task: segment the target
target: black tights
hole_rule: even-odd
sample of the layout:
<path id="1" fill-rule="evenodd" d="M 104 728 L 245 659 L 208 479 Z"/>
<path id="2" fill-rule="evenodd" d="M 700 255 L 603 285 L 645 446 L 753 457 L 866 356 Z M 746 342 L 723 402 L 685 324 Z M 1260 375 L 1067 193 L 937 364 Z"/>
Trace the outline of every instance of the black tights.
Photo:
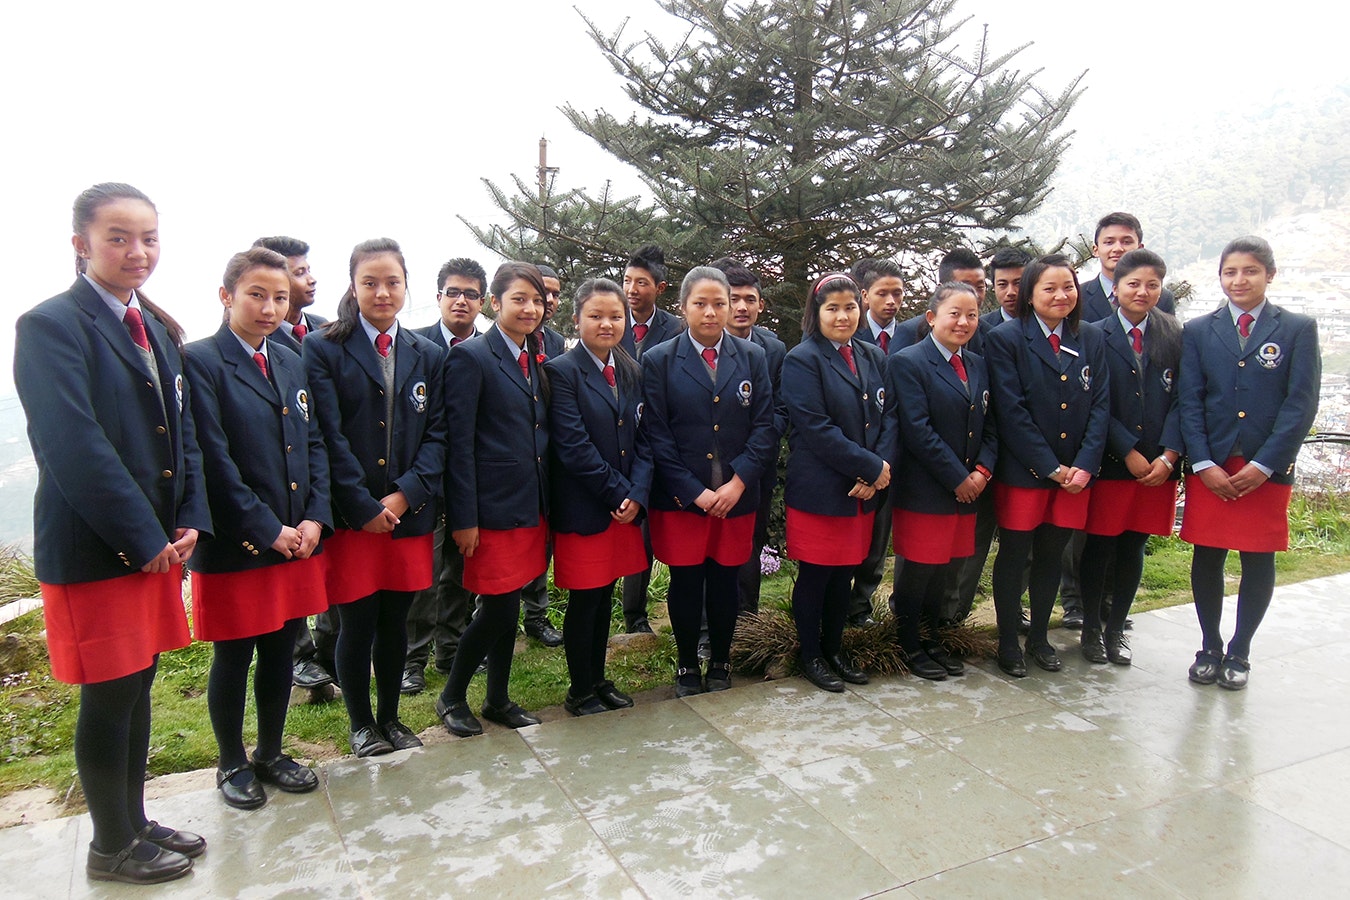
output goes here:
<path id="1" fill-rule="evenodd" d="M 521 588 L 505 594 L 481 596 L 481 606 L 461 636 L 451 670 L 442 693 L 442 700 L 446 705 L 466 701 L 468 686 L 479 665 L 487 659 L 487 681 L 486 702 L 501 709 L 510 703 L 508 687 L 521 603 Z"/>
<path id="2" fill-rule="evenodd" d="M 1275 554 L 1271 552 L 1245 552 L 1240 552 L 1241 573 L 1238 596 L 1236 630 L 1228 646 L 1228 654 L 1244 658 L 1249 657 L 1251 641 L 1271 602 L 1275 583 Z M 1224 591 L 1224 567 L 1229 550 L 1196 545 L 1193 551 L 1191 580 L 1194 602 L 1202 632 L 1204 649 L 1216 654 L 1223 654 L 1223 641 L 1220 630 Z"/>
<path id="3" fill-rule="evenodd" d="M 219 750 L 220 768 L 227 771 L 245 765 L 248 761 L 243 742 L 243 729 L 248 680 L 248 670 L 256 647 L 257 659 L 253 682 L 258 725 L 256 757 L 269 761 L 280 755 L 292 679 L 292 652 L 301 619 L 292 619 L 272 633 L 246 638 L 215 642 L 207 690 L 208 711 Z"/>
<path id="4" fill-rule="evenodd" d="M 688 566 L 670 566 L 670 581 L 667 600 L 670 619 L 676 641 L 679 667 L 697 672 L 699 668 L 697 647 L 706 604 L 710 651 L 710 663 L 714 665 L 728 665 L 730 660 L 730 650 L 738 609 L 737 566 L 723 566 L 711 559 L 705 559 L 704 563 Z"/>
<path id="5" fill-rule="evenodd" d="M 1021 597 L 1024 571 L 1029 556 L 1031 561 L 1029 578 L 1026 583 L 1030 602 L 1030 629 L 1027 642 L 1030 647 L 1048 645 L 1048 625 L 1061 577 L 1063 551 L 1071 536 L 1071 530 L 1046 523 L 1031 531 L 1000 529 L 999 548 L 993 570 L 993 586 L 1000 652 L 1018 648 L 1018 629 L 1021 619 Z"/>
<path id="6" fill-rule="evenodd" d="M 1116 536 L 1087 535 L 1079 567 L 1079 582 L 1084 611 L 1084 628 L 1095 630 L 1102 628 L 1101 613 L 1102 599 L 1106 591 L 1106 574 L 1114 568 L 1110 594 L 1112 599 L 1106 631 L 1121 632 L 1141 581 L 1148 534 L 1127 530 Z"/>
<path id="7" fill-rule="evenodd" d="M 596 685 L 603 681 L 615 582 L 611 582 L 604 587 L 570 591 L 563 626 L 565 654 L 571 683 L 569 692 L 572 697 L 579 699 L 591 693 Z"/>
<path id="8" fill-rule="evenodd" d="M 799 656 L 806 661 L 820 657 L 831 657 L 840 653 L 843 632 L 848 615 L 851 578 L 856 566 L 829 566 L 800 562 L 798 575 L 792 593 L 792 609 L 801 647 Z"/>
<path id="9" fill-rule="evenodd" d="M 911 654 L 921 651 L 920 628 L 921 621 L 935 622 L 944 602 L 949 570 L 959 571 L 963 559 L 941 564 L 927 564 L 905 559 L 902 566 L 897 558 L 898 576 L 893 597 L 897 624 L 897 632 L 902 649 Z"/>
<path id="10" fill-rule="evenodd" d="M 340 629 L 335 654 L 336 674 L 353 731 L 378 724 L 383 725 L 398 719 L 400 689 L 407 647 L 406 620 L 415 592 L 378 591 L 366 597 L 338 606 Z M 377 698 L 376 709 L 373 714 L 370 702 L 370 683 L 373 662 Z"/>
<path id="11" fill-rule="evenodd" d="M 150 739 L 150 692 L 157 666 L 157 660 L 142 671 L 108 681 L 81 685 L 74 749 L 79 776 L 93 825 L 92 846 L 101 853 L 114 853 L 126 847 L 147 824 L 144 808 L 143 797 Z"/>

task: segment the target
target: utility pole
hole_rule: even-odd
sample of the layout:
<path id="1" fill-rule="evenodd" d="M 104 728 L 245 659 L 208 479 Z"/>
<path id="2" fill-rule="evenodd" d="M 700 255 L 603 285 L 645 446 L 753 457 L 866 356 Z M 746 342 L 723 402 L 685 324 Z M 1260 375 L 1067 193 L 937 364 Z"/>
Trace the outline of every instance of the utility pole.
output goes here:
<path id="1" fill-rule="evenodd" d="M 537 173 L 539 192 L 539 204 L 541 208 L 541 225 L 546 226 L 549 187 L 552 176 L 560 170 L 556 167 L 549 167 L 547 161 L 547 139 L 541 135 L 539 142 L 539 161 L 537 169 Z"/>

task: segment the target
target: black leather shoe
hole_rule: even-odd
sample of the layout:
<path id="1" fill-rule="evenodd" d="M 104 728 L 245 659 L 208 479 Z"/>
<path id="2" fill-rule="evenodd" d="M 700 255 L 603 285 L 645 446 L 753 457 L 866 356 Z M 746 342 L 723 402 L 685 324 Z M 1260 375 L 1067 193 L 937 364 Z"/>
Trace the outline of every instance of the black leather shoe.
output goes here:
<path id="1" fill-rule="evenodd" d="M 654 632 L 646 618 L 638 620 L 627 626 L 626 631 L 630 634 L 653 634 Z"/>
<path id="2" fill-rule="evenodd" d="M 612 708 L 605 704 L 594 694 L 588 694 L 580 698 L 575 698 L 569 691 L 564 700 L 564 708 L 572 715 L 577 717 L 598 714 L 607 712 Z"/>
<path id="3" fill-rule="evenodd" d="M 699 660 L 705 663 L 709 662 L 711 658 L 711 651 L 710 642 L 706 636 L 702 636 L 698 643 L 696 653 Z"/>
<path id="4" fill-rule="evenodd" d="M 1025 653 L 1029 655 L 1036 665 L 1046 671 L 1054 672 L 1062 670 L 1062 663 L 1053 647 L 1047 643 L 1038 645 L 1027 645 Z"/>
<path id="5" fill-rule="evenodd" d="M 360 758 L 367 758 L 372 756 L 383 755 L 393 752 L 393 746 L 383 736 L 378 729 L 372 726 L 365 726 L 350 733 L 349 740 L 353 753 Z"/>
<path id="6" fill-rule="evenodd" d="M 689 697 L 704 693 L 705 691 L 700 672 L 696 669 L 678 668 L 675 686 L 675 694 L 677 698 Z"/>
<path id="7" fill-rule="evenodd" d="M 1026 609 L 1022 609 L 1018 627 L 1019 634 L 1024 636 L 1030 633 L 1030 620 L 1028 612 Z"/>
<path id="8" fill-rule="evenodd" d="M 1217 683 L 1220 688 L 1236 691 L 1246 689 L 1249 680 L 1250 664 L 1247 659 L 1230 654 L 1224 656 L 1217 675 Z"/>
<path id="9" fill-rule="evenodd" d="M 254 772 L 259 781 L 274 785 L 284 792 L 295 793 L 307 793 L 316 789 L 320 782 L 312 769 L 295 762 L 289 755 L 281 754 L 273 760 L 261 760 L 255 755 L 251 758 Z"/>
<path id="10" fill-rule="evenodd" d="M 803 676 L 814 685 L 823 690 L 830 692 L 841 693 L 845 691 L 845 684 L 841 678 L 831 671 L 822 657 L 815 657 L 809 660 L 799 660 L 799 667 Z"/>
<path id="11" fill-rule="evenodd" d="M 266 795 L 259 780 L 249 765 L 245 765 L 226 770 L 217 770 L 217 786 L 228 806 L 243 810 L 250 810 L 262 807 L 266 802 Z M 235 785 L 231 781 L 235 776 L 246 772 L 252 776 L 241 785 Z"/>
<path id="12" fill-rule="evenodd" d="M 1080 639 L 1080 651 L 1084 659 L 1094 664 L 1105 664 L 1108 659 L 1107 652 L 1102 633 L 1100 629 L 1083 627 Z"/>
<path id="13" fill-rule="evenodd" d="M 528 712 L 513 702 L 508 701 L 504 707 L 496 707 L 485 702 L 481 709 L 483 717 L 491 721 L 509 728 L 516 729 L 540 724 L 541 720 Z"/>
<path id="14" fill-rule="evenodd" d="M 710 664 L 704 680 L 704 687 L 706 692 L 719 692 L 731 689 L 731 674 L 729 664 Z"/>
<path id="15" fill-rule="evenodd" d="M 943 667 L 949 676 L 959 676 L 964 674 L 965 670 L 963 661 L 958 657 L 951 655 L 940 643 L 933 641 L 921 642 L 921 648 L 934 662 Z"/>
<path id="16" fill-rule="evenodd" d="M 379 726 L 381 731 L 392 746 L 395 751 L 399 751 L 421 747 L 424 743 L 409 728 L 400 721 L 396 719 Z"/>
<path id="17" fill-rule="evenodd" d="M 901 650 L 902 659 L 910 673 L 920 678 L 935 681 L 945 680 L 948 676 L 946 668 L 931 658 L 925 651 L 921 650 L 914 653 L 909 653 Z"/>
<path id="18" fill-rule="evenodd" d="M 1065 610 L 1062 621 L 1062 627 L 1067 629 L 1076 630 L 1081 629 L 1084 624 L 1084 615 L 1081 609 L 1074 607 Z"/>
<path id="19" fill-rule="evenodd" d="M 421 668 L 405 669 L 400 686 L 400 693 L 406 695 L 414 695 L 419 694 L 426 689 L 425 672 Z"/>
<path id="20" fill-rule="evenodd" d="M 609 709 L 631 708 L 635 705 L 632 697 L 618 690 L 612 681 L 606 680 L 594 685 L 595 696 Z"/>
<path id="21" fill-rule="evenodd" d="M 1105 634 L 1105 647 L 1108 660 L 1113 664 L 1127 666 L 1132 665 L 1132 655 L 1129 640 L 1122 632 L 1108 631 Z"/>
<path id="22" fill-rule="evenodd" d="M 152 820 L 141 830 L 138 836 L 142 841 L 147 841 L 156 845 L 162 849 L 178 853 L 190 858 L 200 857 L 206 849 L 206 840 L 202 836 L 189 832 L 171 829 Z M 156 834 L 162 835 L 156 838 Z"/>
<path id="23" fill-rule="evenodd" d="M 547 619 L 540 618 L 536 619 L 527 619 L 524 624 L 524 631 L 526 635 L 538 641 L 546 647 L 553 648 L 562 646 L 564 642 L 564 636 L 559 630 L 553 627 Z"/>
<path id="24" fill-rule="evenodd" d="M 1188 677 L 1191 682 L 1203 685 L 1211 685 L 1217 681 L 1222 657 L 1218 654 L 1206 650 L 1202 650 L 1196 653 L 1195 661 L 1189 669 Z"/>
<path id="25" fill-rule="evenodd" d="M 448 731 L 453 735 L 461 737 L 468 737 L 482 734 L 482 725 L 472 713 L 466 701 L 456 701 L 448 705 L 438 696 L 434 703 L 434 709 Z"/>
<path id="26" fill-rule="evenodd" d="M 997 657 L 997 664 L 1004 673 L 1017 678 L 1025 677 L 1027 673 L 1024 657 L 1020 649 L 1009 651 L 999 650 Z"/>
<path id="27" fill-rule="evenodd" d="M 1123 626 L 1123 630 L 1133 630 L 1133 623 L 1132 618 L 1127 617 L 1124 622 Z"/>
<path id="28" fill-rule="evenodd" d="M 297 663 L 293 668 L 293 685 L 305 688 L 314 688 L 333 683 L 334 679 L 332 675 L 321 667 L 317 662 L 311 659 Z"/>
<path id="29" fill-rule="evenodd" d="M 841 654 L 834 654 L 826 659 L 831 670 L 845 682 L 857 685 L 864 685 L 869 683 L 869 679 L 865 672 L 847 664 Z"/>
<path id="30" fill-rule="evenodd" d="M 192 859 L 180 853 L 149 843 L 154 849 L 154 855 L 145 860 L 136 859 L 133 854 L 144 843 L 139 836 L 118 853 L 104 854 L 89 847 L 85 872 L 90 879 L 135 884 L 154 884 L 174 880 L 188 873 L 193 867 Z"/>

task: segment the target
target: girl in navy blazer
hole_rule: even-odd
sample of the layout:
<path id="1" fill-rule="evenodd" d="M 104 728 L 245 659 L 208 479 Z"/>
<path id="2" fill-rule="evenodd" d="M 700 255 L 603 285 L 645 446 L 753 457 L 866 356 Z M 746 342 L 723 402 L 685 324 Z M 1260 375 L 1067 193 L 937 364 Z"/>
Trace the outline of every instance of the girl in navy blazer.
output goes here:
<path id="1" fill-rule="evenodd" d="M 764 353 L 758 346 L 725 333 L 731 289 L 724 273 L 712 267 L 694 267 L 681 283 L 680 303 L 689 332 L 642 353 L 645 411 L 642 423 L 651 446 L 655 468 L 649 524 L 654 555 L 671 568 L 668 608 L 678 648 L 677 696 L 730 688 L 730 648 L 737 612 L 737 570 L 751 555 L 759 483 L 779 441 L 773 422 L 773 392 Z M 705 605 L 711 653 L 706 686 L 700 676 L 697 646 Z"/>
<path id="2" fill-rule="evenodd" d="M 484 336 L 458 345 L 449 356 L 447 410 L 457 432 L 465 436 L 452 451 L 446 473 L 446 522 L 452 538 L 465 558 L 463 585 L 481 597 L 481 608 L 462 635 L 447 682 L 434 707 L 448 730 L 459 737 L 480 734 L 483 728 L 466 703 L 468 684 L 481 663 L 487 659 L 487 692 L 481 714 L 489 720 L 515 729 L 540 722 L 509 699 L 508 687 L 523 588 L 547 570 L 547 388 L 541 332 L 545 289 L 540 271 L 529 263 L 508 262 L 498 268 L 489 289 L 498 320 Z"/>
<path id="3" fill-rule="evenodd" d="M 1027 585 L 1031 606 L 1031 623 L 1026 649 L 1040 668 L 1057 672 L 1062 664 L 1047 638 L 1048 622 L 1060 581 L 1062 552 L 1072 532 L 1086 525 L 1089 483 L 1098 471 L 1105 444 L 1110 411 L 1104 342 L 1098 327 L 1080 321 L 1077 279 L 1069 260 L 1060 254 L 1035 259 L 1024 269 L 1018 300 L 1018 319 L 998 326 L 986 338 L 986 359 L 991 377 L 1000 451 L 995 470 L 995 498 L 1001 542 L 992 575 L 999 632 L 998 665 L 1007 673 L 1020 678 L 1027 673 L 1018 639 L 1024 571 L 1029 557 L 1032 567 Z"/>
<path id="4" fill-rule="evenodd" d="M 259 246 L 230 258 L 220 292 L 228 319 L 214 336 L 191 344 L 185 351 L 210 506 L 216 534 L 192 559 L 193 617 L 196 638 L 215 642 L 207 689 L 208 707 L 220 754 L 217 784 L 227 805 L 253 810 L 266 802 L 261 780 L 298 794 L 318 787 L 316 775 L 281 752 L 292 677 L 292 650 L 301 620 L 328 608 L 321 558 L 315 556 L 322 534 L 332 531 L 326 450 L 309 398 L 308 380 L 299 356 L 270 339 L 289 307 L 290 278 L 285 256 Z M 258 745 L 250 762 L 242 741 L 249 666 L 257 650 L 253 684 L 258 716 Z"/>
<path id="5" fill-rule="evenodd" d="M 93 879 L 141 883 L 166 881 L 186 874 L 206 847 L 202 837 L 160 826 L 144 816 L 143 789 L 150 736 L 150 694 L 159 652 L 187 646 L 189 639 L 181 592 L 181 567 L 211 527 L 190 406 L 191 394 L 180 357 L 182 328 L 139 292 L 159 259 L 157 211 L 148 198 L 131 185 L 106 183 L 86 189 L 74 202 L 73 226 L 78 276 L 70 289 L 36 306 L 18 319 L 14 381 L 25 412 L 39 479 L 34 502 L 34 562 L 43 597 L 48 646 L 54 678 L 81 686 L 74 752 L 94 829 L 85 871 Z"/>
<path id="6" fill-rule="evenodd" d="M 852 572 L 868 555 L 879 492 L 891 482 L 890 454 L 882 444 L 882 420 L 885 404 L 883 353 L 878 346 L 854 339 L 861 316 L 861 291 L 847 274 L 833 273 L 821 277 L 814 286 L 803 317 L 803 341 L 788 353 L 783 366 L 783 390 L 789 417 L 789 452 L 785 485 L 787 556 L 799 561 L 799 572 L 792 595 L 792 607 L 800 642 L 799 664 L 804 676 L 823 690 L 842 693 L 845 682 L 867 684 L 867 675 L 843 659 L 842 646 Z"/>
<path id="7" fill-rule="evenodd" d="M 997 438 L 990 409 L 989 376 L 983 358 L 967 349 L 978 331 L 980 298 L 969 284 L 950 282 L 941 285 L 931 298 L 924 319 L 926 338 L 887 358 L 886 389 L 896 411 L 887 421 L 887 433 L 898 432 L 897 477 L 893 497 L 893 541 L 899 573 L 894 594 L 898 636 L 908 670 L 920 677 L 936 681 L 965 671 L 960 660 L 950 656 L 930 631 L 927 641 L 920 637 L 920 620 L 936 626 L 945 591 L 949 569 L 975 553 L 976 500 L 988 489 L 997 455 Z"/>
<path id="8" fill-rule="evenodd" d="M 549 409 L 551 516 L 554 544 L 554 581 L 570 592 L 562 631 L 571 685 L 563 705 L 576 716 L 631 706 L 633 701 L 603 676 L 614 590 L 617 579 L 648 568 L 642 532 L 636 521 L 646 507 L 652 474 L 650 453 L 637 428 L 642 404 L 640 369 L 620 345 L 627 316 L 621 287 L 607 279 L 589 279 L 578 288 L 573 309 L 581 342 L 568 353 L 547 362 L 551 396 Z"/>
<path id="9" fill-rule="evenodd" d="M 1191 575 L 1195 606 L 1204 642 L 1189 673 L 1191 681 L 1238 690 L 1248 682 L 1250 642 L 1270 603 L 1275 579 L 1274 552 L 1288 549 L 1288 506 L 1298 451 L 1313 422 L 1319 401 L 1321 362 L 1315 319 L 1284 310 L 1266 301 L 1266 289 L 1277 272 L 1273 252 L 1265 240 L 1250 235 L 1230 242 L 1221 255 L 1219 278 L 1229 302 L 1211 314 L 1191 320 L 1184 328 L 1179 400 L 1182 435 L 1191 468 L 1181 538 L 1195 545 Z M 1236 629 L 1225 653 L 1221 632 L 1224 563 L 1230 550 L 1240 551 L 1242 574 L 1238 597 Z"/>
<path id="10" fill-rule="evenodd" d="M 363 757 L 419 746 L 421 741 L 398 719 L 400 688 L 406 650 L 406 618 L 414 593 L 432 582 L 432 533 L 435 523 L 435 496 L 443 474 L 447 433 L 443 396 L 445 350 L 398 324 L 396 317 L 406 299 L 407 269 L 397 242 L 376 238 L 357 245 L 349 261 L 351 284 L 338 305 L 338 319 L 302 343 L 314 406 L 329 454 L 332 503 L 337 529 L 325 547 L 327 601 L 338 606 L 341 626 L 334 660 L 350 722 L 352 751 Z M 369 695 L 373 660 L 378 704 L 372 712 Z"/>
<path id="11" fill-rule="evenodd" d="M 1158 305 L 1167 268 L 1160 256 L 1141 248 L 1122 255 L 1115 268 L 1117 309 L 1098 323 L 1104 335 L 1110 379 L 1111 416 L 1101 474 L 1092 488 L 1079 576 L 1085 613 L 1080 650 L 1089 662 L 1129 665 L 1133 659 L 1123 626 L 1140 583 L 1148 534 L 1171 535 L 1174 526 L 1178 475 L 1176 465 L 1182 449 L 1175 386 L 1181 351 L 1181 325 Z M 1108 572 L 1113 571 L 1110 614 L 1103 634 L 1100 609 Z"/>

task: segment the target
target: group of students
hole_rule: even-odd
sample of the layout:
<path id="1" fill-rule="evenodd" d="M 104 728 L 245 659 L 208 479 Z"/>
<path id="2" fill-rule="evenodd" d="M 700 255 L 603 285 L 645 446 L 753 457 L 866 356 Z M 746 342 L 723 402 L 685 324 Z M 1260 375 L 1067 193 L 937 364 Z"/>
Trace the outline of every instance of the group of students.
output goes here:
<path id="1" fill-rule="evenodd" d="M 265 239 L 229 260 L 219 293 L 225 320 L 214 336 L 183 346 L 181 327 L 141 291 L 159 258 L 157 212 L 147 196 L 127 184 L 98 184 L 76 198 L 73 228 L 79 275 L 71 288 L 20 317 L 14 370 L 39 471 L 34 549 L 54 676 L 82 687 L 75 756 L 94 827 L 86 868 L 91 878 L 146 883 L 182 877 L 206 841 L 146 819 L 142 794 L 149 738 L 149 693 L 159 653 L 189 643 L 181 596 L 182 565 L 191 568 L 194 633 L 215 643 L 207 700 L 220 752 L 218 786 L 227 804 L 249 810 L 265 803 L 264 783 L 296 793 L 315 789 L 316 775 L 281 751 L 295 643 L 306 617 L 335 606 L 340 625 L 333 659 L 358 757 L 421 745 L 398 717 L 413 597 L 445 579 L 448 561 L 479 607 L 459 636 L 435 710 L 453 735 L 482 733 L 465 695 L 472 675 L 486 663 L 484 718 L 516 729 L 540 721 L 510 700 L 508 684 L 522 595 L 552 564 L 556 584 L 570 593 L 564 624 L 569 713 L 588 716 L 634 703 L 604 675 L 611 601 L 619 578 L 637 582 L 623 603 L 630 630 L 645 622 L 645 575 L 654 557 L 670 567 L 668 609 L 677 647 L 676 695 L 728 689 L 735 618 L 757 601 L 758 548 L 763 546 L 781 436 L 787 433 L 787 555 L 800 563 L 792 598 L 803 675 L 830 692 L 868 679 L 841 651 L 854 583 L 888 531 L 898 560 L 894 603 L 900 647 L 913 674 L 936 680 L 963 671 L 932 630 L 977 554 L 979 519 L 992 514 L 1002 537 L 993 575 L 1002 670 L 1026 675 L 1018 634 L 1024 588 L 1032 599 L 1027 655 L 1048 671 L 1061 665 L 1045 636 L 1065 546 L 1074 528 L 1088 531 L 1081 572 L 1085 596 L 1099 600 L 1112 570 L 1110 616 L 1084 629 L 1082 651 L 1092 661 L 1129 662 L 1121 626 L 1138 583 L 1147 533 L 1170 533 L 1183 454 L 1192 468 L 1182 537 L 1196 544 L 1193 585 L 1204 640 L 1190 679 L 1244 687 L 1250 640 L 1272 595 L 1274 550 L 1285 549 L 1292 464 L 1316 409 L 1320 366 L 1314 322 L 1265 301 L 1275 261 L 1260 238 L 1237 239 L 1222 253 L 1219 278 L 1230 303 L 1184 328 L 1158 309 L 1166 265 L 1142 248 L 1102 261 L 1108 313 L 1089 325 L 1069 260 L 999 251 L 992 268 L 1001 312 L 983 318 L 984 271 L 971 253 L 980 286 L 946 276 L 917 320 L 895 323 L 904 277 L 893 261 L 867 260 L 812 284 L 800 344 L 790 350 L 754 321 L 764 306 L 754 274 L 730 258 L 691 269 L 679 286 L 680 319 L 654 306 L 668 274 L 659 248 L 644 247 L 629 260 L 623 284 L 594 277 L 575 290 L 576 346 L 566 351 L 543 326 L 557 275 L 525 262 L 504 263 L 491 280 L 441 273 L 442 321 L 417 333 L 399 325 L 408 275 L 398 244 L 385 238 L 356 245 L 336 320 L 319 328 L 290 309 L 312 300 L 313 278 Z M 1243 552 L 1237 631 L 1225 650 L 1220 631 L 1223 564 L 1229 548 Z M 258 744 L 249 755 L 242 740 L 248 670 L 254 654 Z M 495 324 L 476 336 L 466 308 L 489 297 Z"/>

